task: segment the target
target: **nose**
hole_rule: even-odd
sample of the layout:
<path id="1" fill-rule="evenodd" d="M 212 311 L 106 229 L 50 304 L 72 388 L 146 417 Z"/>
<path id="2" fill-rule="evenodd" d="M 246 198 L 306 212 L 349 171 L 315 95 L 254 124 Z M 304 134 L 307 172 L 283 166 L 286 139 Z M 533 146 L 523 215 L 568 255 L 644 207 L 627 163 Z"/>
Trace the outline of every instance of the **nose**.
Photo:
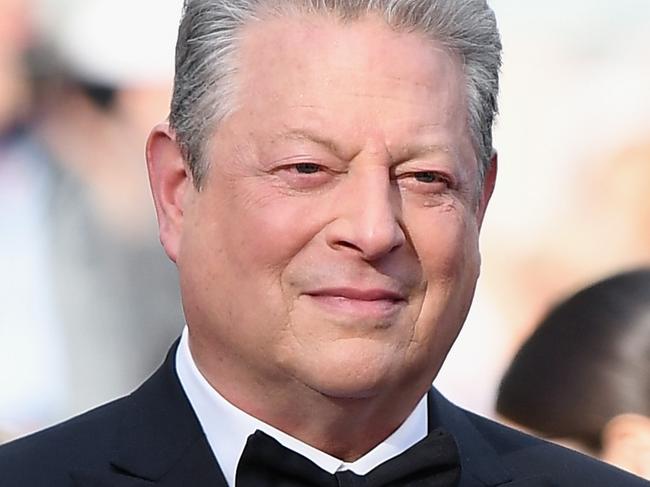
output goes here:
<path id="1" fill-rule="evenodd" d="M 341 187 L 335 201 L 336 217 L 327 228 L 326 238 L 329 246 L 336 250 L 348 250 L 358 253 L 365 261 L 376 261 L 404 245 L 406 238 L 401 219 L 401 204 L 398 192 L 391 182 L 388 168 L 381 165 L 358 168 L 348 171 L 346 184 Z"/>

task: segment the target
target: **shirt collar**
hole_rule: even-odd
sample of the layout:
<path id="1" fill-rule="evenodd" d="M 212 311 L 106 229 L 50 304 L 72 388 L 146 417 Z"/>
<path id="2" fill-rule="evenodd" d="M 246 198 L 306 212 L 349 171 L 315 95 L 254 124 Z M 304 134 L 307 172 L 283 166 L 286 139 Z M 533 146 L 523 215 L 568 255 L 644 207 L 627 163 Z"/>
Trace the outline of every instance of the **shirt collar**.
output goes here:
<path id="1" fill-rule="evenodd" d="M 244 412 L 226 400 L 211 386 L 198 369 L 191 355 L 188 337 L 188 328 L 184 327 L 176 356 L 176 371 L 183 388 L 207 438 L 209 444 L 219 464 L 230 487 L 234 486 L 237 466 L 248 437 L 258 429 L 274 438 L 284 446 L 304 456 L 331 474 L 341 470 L 350 470 L 359 475 L 364 475 L 376 467 L 403 452 L 425 437 L 428 432 L 426 394 L 419 402 L 411 414 L 394 433 L 372 450 L 354 462 L 345 462 L 313 447 Z"/>

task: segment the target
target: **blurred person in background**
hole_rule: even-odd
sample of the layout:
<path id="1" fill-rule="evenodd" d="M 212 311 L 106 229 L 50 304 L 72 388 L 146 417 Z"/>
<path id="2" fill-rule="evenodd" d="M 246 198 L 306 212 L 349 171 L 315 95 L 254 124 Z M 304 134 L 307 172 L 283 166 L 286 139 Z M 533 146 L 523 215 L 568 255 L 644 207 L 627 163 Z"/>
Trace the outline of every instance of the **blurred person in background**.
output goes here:
<path id="1" fill-rule="evenodd" d="M 0 163 L 0 263 L 3 272 L 0 276 L 0 365 L 3 371 L 0 381 L 0 425 L 17 434 L 36 429 L 128 392 L 159 363 L 161 353 L 179 333 L 183 324 L 175 275 L 158 242 L 144 163 L 144 141 L 151 125 L 164 119 L 169 109 L 173 71 L 173 47 L 181 11 L 181 1 L 138 0 L 73 0 L 38 4 L 39 50 L 33 58 L 41 63 L 35 66 L 36 108 L 29 130 L 6 147 Z M 157 19 L 142 32 L 143 19 L 155 8 Z"/>
<path id="2" fill-rule="evenodd" d="M 495 210 L 488 212 L 482 236 L 484 264 L 469 318 L 435 382 L 450 399 L 474 411 L 493 416 L 498 383 L 517 350 L 551 305 L 569 293 L 622 269 L 650 264 L 650 62 L 650 21 L 650 2 L 643 0 L 608 2 L 550 0 L 542 4 L 512 0 L 489 0 L 499 19 L 504 45 L 503 94 L 495 138 L 498 144 L 501 175 L 493 203 Z M 481 369 L 480 381 L 476 379 L 476 369 Z"/>
<path id="3" fill-rule="evenodd" d="M 501 382 L 496 407 L 498 412 L 508 421 L 544 437 L 600 458 L 650 480 L 650 267 L 615 275 L 592 285 L 574 294 L 553 308 L 518 352 Z"/>
<path id="4" fill-rule="evenodd" d="M 0 160 L 4 145 L 10 142 L 25 121 L 30 107 L 30 94 L 25 55 L 32 41 L 31 0 L 0 0 Z"/>

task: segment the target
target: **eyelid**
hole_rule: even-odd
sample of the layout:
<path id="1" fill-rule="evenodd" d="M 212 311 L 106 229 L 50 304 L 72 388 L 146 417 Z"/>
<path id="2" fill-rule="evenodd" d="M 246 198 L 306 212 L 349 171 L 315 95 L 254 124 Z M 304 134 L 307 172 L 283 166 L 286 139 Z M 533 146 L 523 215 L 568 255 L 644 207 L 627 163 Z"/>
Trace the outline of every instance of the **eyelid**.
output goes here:
<path id="1" fill-rule="evenodd" d="M 450 187 L 454 185 L 454 180 L 452 176 L 447 173 L 447 172 L 435 169 L 414 169 L 412 170 L 405 170 L 401 172 L 396 171 L 391 175 L 391 179 L 399 180 L 411 177 L 415 179 L 415 175 L 426 173 L 430 173 L 443 182 L 447 183 Z M 422 183 L 425 184 L 434 184 L 434 182 L 429 183 Z"/>
<path id="2" fill-rule="evenodd" d="M 312 155 L 304 153 L 306 154 L 295 154 L 278 159 L 273 162 L 273 165 L 277 167 L 287 167 L 298 164 L 312 163 L 315 164 L 322 165 L 320 161 Z"/>
<path id="3" fill-rule="evenodd" d="M 286 162 L 283 164 L 278 164 L 274 170 L 275 172 L 279 171 L 294 170 L 298 165 L 307 164 L 317 166 L 320 170 L 312 174 L 320 174 L 339 175 L 347 173 L 347 168 L 338 166 L 335 161 L 331 162 L 325 161 L 311 157 L 305 157 L 305 160 L 295 160 L 291 162 Z M 286 158 L 285 161 L 292 159 L 298 159 L 293 157 L 291 158 Z M 309 175 L 306 172 L 305 175 Z"/>
<path id="4" fill-rule="evenodd" d="M 413 176 L 415 175 L 429 173 L 439 177 L 442 179 L 449 179 L 443 172 L 435 170 L 425 169 L 415 170 L 405 171 L 399 174 L 395 174 L 395 178 L 399 179 L 400 178 Z"/>
<path id="5" fill-rule="evenodd" d="M 271 175 L 278 186 L 285 190 L 296 194 L 311 193 L 324 190 L 336 181 L 338 173 L 325 165 L 310 160 L 305 161 L 298 161 L 280 165 L 271 170 Z M 296 168 L 302 164 L 314 165 L 317 169 L 312 172 L 309 171 L 303 172 Z"/>

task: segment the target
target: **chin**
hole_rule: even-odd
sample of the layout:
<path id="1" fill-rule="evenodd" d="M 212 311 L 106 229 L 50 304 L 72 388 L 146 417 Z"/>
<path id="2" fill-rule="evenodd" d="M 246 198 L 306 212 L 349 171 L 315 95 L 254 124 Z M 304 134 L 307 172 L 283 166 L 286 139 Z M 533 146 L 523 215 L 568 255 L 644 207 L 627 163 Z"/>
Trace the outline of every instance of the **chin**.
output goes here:
<path id="1" fill-rule="evenodd" d="M 399 374 L 395 372 L 403 372 L 410 367 L 402 363 L 403 354 L 392 345 L 377 343 L 362 339 L 346 340 L 344 344 L 336 342 L 328 346 L 323 346 L 309 355 L 309 360 L 304 363 L 300 364 L 300 370 L 295 373 L 310 388 L 326 396 L 337 399 L 362 399 L 377 396 L 389 390 L 399 382 Z"/>

